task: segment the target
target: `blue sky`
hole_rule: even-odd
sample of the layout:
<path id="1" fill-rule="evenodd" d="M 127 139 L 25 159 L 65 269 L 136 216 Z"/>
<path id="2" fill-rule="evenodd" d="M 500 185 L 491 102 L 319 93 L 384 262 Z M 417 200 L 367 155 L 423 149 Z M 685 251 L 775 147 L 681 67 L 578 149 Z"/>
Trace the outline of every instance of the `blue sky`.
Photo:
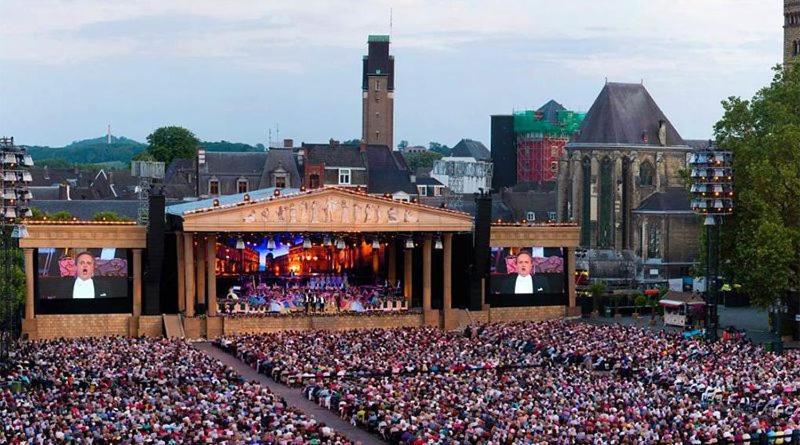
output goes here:
<path id="1" fill-rule="evenodd" d="M 404 138 L 414 145 L 437 141 L 453 146 L 460 138 L 478 139 L 489 145 L 490 115 L 538 106 L 552 97 L 571 109 L 587 111 L 605 81 L 643 82 L 684 138 L 708 138 L 721 113 L 720 100 L 733 95 L 749 97 L 772 78 L 771 68 L 782 59 L 782 2 L 778 0 L 633 0 L 385 1 L 163 0 L 157 1 L 75 0 L 1 0 L 0 13 L 0 135 L 15 136 L 19 144 L 58 145 L 103 134 L 108 123 L 113 133 L 143 140 L 155 127 L 181 124 L 203 139 L 266 143 L 269 129 L 280 128 L 280 136 L 310 142 L 361 137 L 361 60 L 369 34 L 389 33 L 389 10 L 393 10 L 392 51 L 396 60 L 395 144 Z"/>

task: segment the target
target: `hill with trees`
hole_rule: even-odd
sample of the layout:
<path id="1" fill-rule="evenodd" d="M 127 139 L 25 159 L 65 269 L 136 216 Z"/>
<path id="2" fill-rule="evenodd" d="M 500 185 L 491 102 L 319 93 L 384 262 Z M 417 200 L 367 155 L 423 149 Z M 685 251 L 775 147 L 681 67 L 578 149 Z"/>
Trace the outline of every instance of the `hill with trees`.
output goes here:
<path id="1" fill-rule="evenodd" d="M 54 167 L 66 167 L 74 165 L 101 165 L 107 167 L 125 168 L 130 162 L 133 157 L 145 151 L 149 145 L 124 137 L 111 136 L 110 144 L 104 135 L 103 137 L 75 141 L 63 147 L 37 146 L 26 146 L 36 165 Z M 199 146 L 209 151 L 221 152 L 244 151 L 265 151 L 264 144 L 252 145 L 222 140 L 217 142 L 203 141 L 199 142 Z"/>

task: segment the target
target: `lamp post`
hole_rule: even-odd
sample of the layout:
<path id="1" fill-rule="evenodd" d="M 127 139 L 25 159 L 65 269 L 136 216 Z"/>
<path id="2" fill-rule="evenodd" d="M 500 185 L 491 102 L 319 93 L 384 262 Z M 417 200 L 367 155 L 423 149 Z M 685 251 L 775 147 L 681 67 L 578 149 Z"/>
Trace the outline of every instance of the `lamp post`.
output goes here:
<path id="1" fill-rule="evenodd" d="M 724 217 L 733 213 L 734 205 L 734 189 L 732 159 L 731 151 L 717 150 L 710 141 L 708 147 L 694 151 L 689 157 L 688 163 L 691 169 L 691 206 L 693 211 L 699 215 L 704 216 L 704 226 L 706 230 L 706 292 L 707 314 L 707 339 L 711 341 L 717 341 L 719 323 L 717 309 L 717 302 L 719 266 L 721 225 Z"/>
<path id="2" fill-rule="evenodd" d="M 33 165 L 33 160 L 24 147 L 15 146 L 13 137 L 1 137 L 0 142 L 0 264 L 0 334 L 0 363 L 5 362 L 8 357 L 11 346 L 16 338 L 19 330 L 18 301 L 13 284 L 13 268 L 15 259 L 15 240 L 27 236 L 27 229 L 21 223 L 24 218 L 31 216 L 29 202 L 32 196 L 26 185 L 33 180 L 27 168 Z"/>

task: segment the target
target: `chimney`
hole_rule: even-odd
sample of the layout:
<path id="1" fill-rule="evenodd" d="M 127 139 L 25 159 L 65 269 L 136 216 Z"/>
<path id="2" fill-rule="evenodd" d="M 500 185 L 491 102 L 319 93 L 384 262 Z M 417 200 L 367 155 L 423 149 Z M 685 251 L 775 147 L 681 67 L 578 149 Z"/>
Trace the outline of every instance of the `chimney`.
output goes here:
<path id="1" fill-rule="evenodd" d="M 359 152 L 361 153 L 365 153 L 366 151 L 367 144 L 362 140 L 359 145 Z"/>
<path id="2" fill-rule="evenodd" d="M 663 120 L 659 120 L 659 129 L 658 134 L 659 142 L 661 146 L 666 146 L 667 144 L 667 139 L 666 122 Z"/>
<path id="3" fill-rule="evenodd" d="M 297 152 L 296 154 L 297 158 L 297 162 L 300 167 L 304 166 L 305 150 L 304 148 L 300 148 Z"/>
<path id="4" fill-rule="evenodd" d="M 293 139 L 292 139 L 286 138 L 288 139 L 283 139 L 283 148 L 291 148 L 294 146 L 293 143 Z"/>
<path id="5" fill-rule="evenodd" d="M 65 183 L 60 183 L 59 186 L 59 195 L 58 199 L 61 200 L 71 200 L 70 193 L 70 188 L 69 184 Z"/>
<path id="6" fill-rule="evenodd" d="M 43 168 L 43 177 L 45 180 L 49 180 L 50 179 L 49 170 L 47 165 L 46 164 Z"/>
<path id="7" fill-rule="evenodd" d="M 339 143 L 339 141 L 332 138 L 329 140 L 329 144 L 331 148 L 333 148 L 338 147 Z"/>

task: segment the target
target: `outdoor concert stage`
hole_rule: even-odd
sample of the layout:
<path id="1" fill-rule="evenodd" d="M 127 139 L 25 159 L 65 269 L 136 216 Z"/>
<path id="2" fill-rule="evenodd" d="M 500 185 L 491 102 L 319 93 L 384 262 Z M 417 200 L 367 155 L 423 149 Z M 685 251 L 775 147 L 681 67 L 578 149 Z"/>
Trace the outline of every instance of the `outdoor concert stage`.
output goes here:
<path id="1" fill-rule="evenodd" d="M 23 331 L 30 338 L 96 335 L 160 335 L 177 321 L 187 338 L 211 337 L 238 332 L 261 332 L 290 329 L 343 329 L 432 325 L 452 329 L 467 323 L 556 318 L 575 312 L 574 250 L 578 242 L 579 227 L 571 224 L 495 223 L 491 230 L 491 244 L 498 274 L 511 273 L 520 246 L 535 246 L 534 262 L 556 286 L 535 298 L 548 303 L 513 305 L 501 295 L 482 295 L 480 309 L 468 309 L 474 221 L 471 215 L 455 210 L 399 201 L 351 189 L 328 188 L 309 191 L 264 189 L 247 193 L 166 206 L 166 226 L 162 236 L 152 240 L 157 230 L 134 224 L 73 221 L 65 223 L 41 221 L 28 224 L 29 236 L 19 242 L 25 253 L 27 292 Z M 76 298 L 73 291 L 77 255 L 88 250 L 95 257 L 95 298 Z"/>

